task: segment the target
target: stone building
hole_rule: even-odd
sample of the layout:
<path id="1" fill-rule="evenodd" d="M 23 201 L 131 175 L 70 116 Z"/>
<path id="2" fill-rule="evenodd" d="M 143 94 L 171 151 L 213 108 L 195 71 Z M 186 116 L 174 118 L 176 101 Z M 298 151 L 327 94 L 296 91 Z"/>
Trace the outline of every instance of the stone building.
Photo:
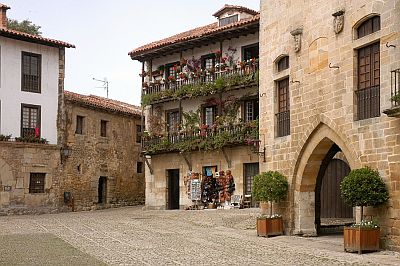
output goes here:
<path id="1" fill-rule="evenodd" d="M 73 48 L 74 45 L 59 41 L 8 29 L 6 12 L 10 8 L 0 3 L 0 46 L 1 50 L 0 97 L 0 213 L 7 213 L 47 212 L 57 210 L 58 204 L 60 173 L 60 160 L 59 133 L 57 129 L 60 124 L 63 101 L 65 54 L 65 48 Z"/>
<path id="2" fill-rule="evenodd" d="M 379 171 L 389 190 L 391 199 L 387 205 L 378 209 L 370 209 L 368 215 L 376 215 L 381 225 L 381 235 L 387 247 L 399 249 L 400 245 L 400 126 L 398 98 L 391 100 L 392 96 L 399 93 L 400 53 L 400 0 L 377 1 L 373 0 L 297 1 L 261 1 L 260 25 L 260 134 L 266 137 L 261 146 L 266 147 L 266 162 L 260 164 L 260 171 L 279 170 L 289 178 L 290 192 L 287 202 L 281 205 L 285 217 L 287 233 L 313 236 L 322 229 L 324 218 L 354 218 L 356 213 L 341 205 L 338 185 L 342 177 L 352 169 L 368 166 Z"/>
<path id="3" fill-rule="evenodd" d="M 141 148 L 141 108 L 129 104 L 93 95 L 88 96 L 65 91 L 65 114 L 66 118 L 64 146 L 67 151 L 61 158 L 62 163 L 63 179 L 60 185 L 60 189 L 66 196 L 66 201 L 71 197 L 71 201 L 66 204 L 75 210 L 87 210 L 107 207 L 142 204 L 144 200 L 144 167 L 140 152 Z"/>
<path id="4" fill-rule="evenodd" d="M 146 163 L 146 207 L 154 209 L 177 209 L 192 205 L 195 198 L 204 202 L 221 202 L 221 195 L 216 194 L 215 186 L 220 186 L 226 172 L 230 170 L 234 178 L 235 188 L 234 195 L 251 194 L 252 177 L 258 173 L 259 154 L 263 159 L 263 153 L 258 150 L 258 43 L 259 13 L 241 6 L 226 5 L 214 14 L 216 22 L 138 47 L 129 53 L 132 59 L 142 62 L 142 104 L 145 108 L 145 121 L 146 131 L 143 140 Z M 201 195 L 194 193 L 193 179 L 203 183 L 202 187 L 213 187 L 213 190 Z M 204 185 L 206 178 L 210 184 Z"/>

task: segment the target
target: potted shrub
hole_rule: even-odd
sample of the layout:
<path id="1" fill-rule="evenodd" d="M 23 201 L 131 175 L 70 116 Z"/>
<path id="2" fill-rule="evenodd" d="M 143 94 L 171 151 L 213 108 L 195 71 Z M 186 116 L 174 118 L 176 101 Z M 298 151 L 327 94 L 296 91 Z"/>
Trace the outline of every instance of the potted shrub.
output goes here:
<path id="1" fill-rule="evenodd" d="M 340 187 L 341 191 L 341 195 L 345 202 L 353 207 L 357 206 L 361 207 L 361 222 L 344 228 L 344 250 L 350 252 L 357 252 L 360 254 L 364 251 L 378 251 L 379 247 L 380 227 L 374 222 L 370 221 L 368 222 L 363 220 L 364 206 L 371 206 L 375 207 L 384 203 L 388 200 L 389 196 L 386 186 L 378 172 L 367 167 L 352 170 L 343 180 Z"/>
<path id="2" fill-rule="evenodd" d="M 273 214 L 273 202 L 277 202 L 285 198 L 288 190 L 288 183 L 285 177 L 280 173 L 276 171 L 268 171 L 255 176 L 253 180 L 253 189 L 252 194 L 255 200 L 260 201 L 261 213 L 261 217 L 257 218 L 257 236 L 268 236 L 279 235 L 283 234 L 283 223 L 281 215 Z M 269 215 L 266 215 L 266 206 L 268 201 L 270 204 L 270 210 Z"/>

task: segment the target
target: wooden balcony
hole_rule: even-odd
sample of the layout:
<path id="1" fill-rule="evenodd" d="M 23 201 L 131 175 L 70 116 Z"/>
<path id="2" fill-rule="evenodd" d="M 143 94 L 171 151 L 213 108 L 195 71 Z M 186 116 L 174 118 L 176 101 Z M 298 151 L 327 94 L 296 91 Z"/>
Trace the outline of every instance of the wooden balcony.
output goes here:
<path id="1" fill-rule="evenodd" d="M 258 127 L 256 121 L 227 126 L 212 127 L 202 126 L 202 128 L 193 130 L 169 133 L 164 136 L 143 137 L 142 145 L 144 153 L 150 155 L 171 152 L 187 152 L 197 150 L 214 150 L 229 146 L 248 145 L 253 145 L 253 141 L 258 140 Z"/>
<path id="2" fill-rule="evenodd" d="M 391 108 L 384 110 L 383 113 L 384 113 L 390 117 L 396 117 L 400 118 L 400 69 L 396 69 L 396 70 L 391 71 Z"/>
<path id="3" fill-rule="evenodd" d="M 198 74 L 190 73 L 184 78 L 179 78 L 173 81 L 159 81 L 143 84 L 142 93 L 143 91 L 142 102 L 144 105 L 151 104 L 155 102 L 166 101 L 179 98 L 180 99 L 191 97 L 196 97 L 222 91 L 244 88 L 244 87 L 253 86 L 258 84 L 258 64 L 254 63 L 238 68 L 228 68 L 218 71 L 202 71 Z"/>

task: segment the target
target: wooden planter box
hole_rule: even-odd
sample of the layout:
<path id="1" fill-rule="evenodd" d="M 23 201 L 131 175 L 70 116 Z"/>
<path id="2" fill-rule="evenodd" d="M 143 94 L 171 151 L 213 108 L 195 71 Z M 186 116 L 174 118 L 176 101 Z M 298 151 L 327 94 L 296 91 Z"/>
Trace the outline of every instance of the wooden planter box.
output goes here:
<path id="1" fill-rule="evenodd" d="M 363 251 L 379 251 L 380 228 L 368 228 L 348 227 L 344 227 L 344 250 L 347 252 L 358 252 L 358 254 L 362 254 Z"/>
<path id="2" fill-rule="evenodd" d="M 257 218 L 257 236 L 269 237 L 270 236 L 282 235 L 283 233 L 283 222 L 282 217 L 272 218 L 264 218 L 260 217 L 262 218 Z"/>

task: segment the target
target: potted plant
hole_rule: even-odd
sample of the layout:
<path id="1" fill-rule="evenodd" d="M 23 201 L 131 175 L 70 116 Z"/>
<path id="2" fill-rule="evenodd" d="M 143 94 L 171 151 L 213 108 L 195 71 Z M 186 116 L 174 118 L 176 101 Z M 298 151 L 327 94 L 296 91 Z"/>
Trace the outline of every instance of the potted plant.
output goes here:
<path id="1" fill-rule="evenodd" d="M 375 222 L 363 220 L 364 206 L 371 206 L 376 207 L 386 202 L 389 197 L 388 191 L 385 184 L 381 178 L 378 171 L 365 167 L 364 168 L 352 170 L 343 180 L 340 187 L 341 191 L 341 195 L 345 202 L 354 207 L 357 206 L 361 207 L 361 222 L 344 228 L 344 250 L 350 252 L 357 252 L 360 254 L 364 251 L 379 251 L 379 246 L 380 228 Z"/>
<path id="2" fill-rule="evenodd" d="M 273 202 L 277 202 L 285 198 L 288 190 L 288 183 L 285 177 L 280 173 L 276 171 L 268 171 L 255 176 L 253 180 L 253 189 L 252 194 L 255 200 L 260 201 L 261 212 L 262 216 L 257 219 L 257 236 L 268 236 L 279 235 L 283 234 L 283 221 L 281 216 L 273 213 Z M 268 201 L 270 204 L 270 212 L 268 216 L 266 215 L 267 203 Z"/>

